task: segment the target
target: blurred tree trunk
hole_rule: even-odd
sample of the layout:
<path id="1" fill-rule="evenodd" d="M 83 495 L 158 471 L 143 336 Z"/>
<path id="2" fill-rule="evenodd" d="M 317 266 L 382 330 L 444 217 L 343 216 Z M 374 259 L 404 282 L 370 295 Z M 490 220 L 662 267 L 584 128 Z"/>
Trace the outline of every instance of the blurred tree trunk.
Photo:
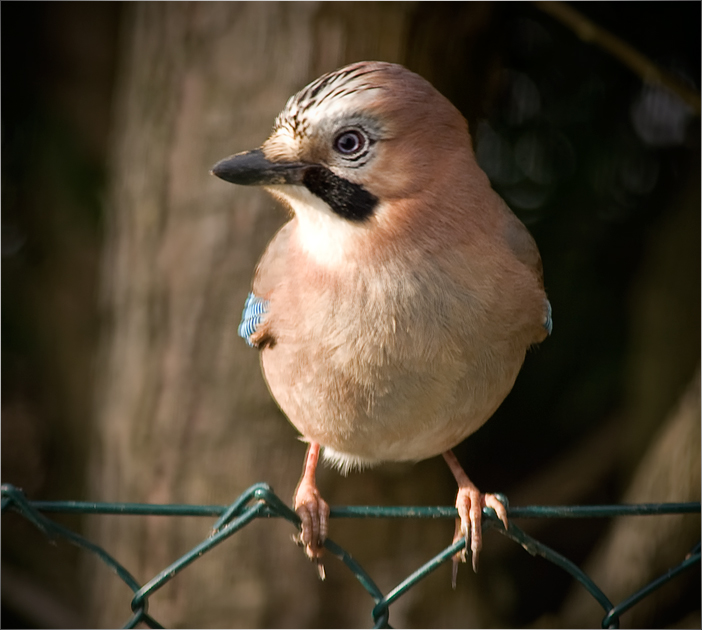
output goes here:
<path id="1" fill-rule="evenodd" d="M 673 514 L 662 517 L 617 519 L 613 522 L 606 537 L 601 541 L 583 568 L 608 597 L 615 603 L 622 601 L 678 564 L 700 539 L 700 515 Z M 621 503 L 690 502 L 700 500 L 700 373 L 698 368 L 680 399 L 649 446 Z M 677 621 L 676 627 L 695 627 L 699 624 L 699 612 L 693 617 L 695 625 L 686 626 L 684 618 L 690 612 L 684 608 L 685 598 L 700 591 L 700 571 L 692 569 L 653 593 L 622 616 L 622 628 L 661 627 L 668 619 Z M 578 584 L 573 587 L 564 605 L 561 620 L 563 627 L 584 627 L 602 615 L 601 606 Z"/>
<path id="2" fill-rule="evenodd" d="M 104 336 L 100 362 L 97 444 L 92 463 L 92 498 L 111 501 L 209 503 L 228 504 L 253 483 L 266 480 L 288 502 L 300 473 L 305 448 L 270 398 L 260 373 L 257 356 L 237 336 L 237 326 L 256 260 L 285 215 L 261 190 L 235 188 L 209 175 L 210 166 L 229 154 L 260 145 L 287 98 L 315 76 L 349 62 L 369 58 L 403 62 L 416 3 L 364 3 L 362 12 L 347 3 L 141 3 L 129 6 L 124 32 L 121 75 L 117 84 L 109 220 L 104 268 Z M 324 621 L 333 609 L 337 625 L 368 625 L 372 602 L 337 563 L 324 585 L 289 538 L 293 527 L 284 522 L 260 522 L 250 526 L 186 570 L 151 599 L 150 613 L 163 624 L 196 627 L 310 626 Z M 143 584 L 208 535 L 211 519 L 99 517 L 92 520 L 92 538 L 112 552 Z M 91 566 L 93 621 L 101 626 L 123 624 L 129 616 L 130 594 L 109 571 Z M 389 572 L 395 582 L 450 541 L 452 525 L 443 523 L 425 555 L 418 552 L 418 533 L 393 545 L 403 560 Z M 361 501 L 388 503 L 403 478 L 390 471 L 391 482 L 372 484 Z M 385 525 L 363 535 L 370 558 L 382 549 L 385 563 L 392 554 Z M 438 463 L 416 470 L 429 487 L 438 488 L 448 475 Z M 451 501 L 454 489 L 448 481 L 443 496 L 408 493 L 405 503 Z M 345 502 L 331 490 L 325 493 L 333 504 Z M 337 475 L 323 476 L 327 491 Z M 483 20 L 462 20 L 474 30 Z M 334 521 L 332 537 L 345 530 Z M 450 592 L 447 572 L 442 590 Z"/>

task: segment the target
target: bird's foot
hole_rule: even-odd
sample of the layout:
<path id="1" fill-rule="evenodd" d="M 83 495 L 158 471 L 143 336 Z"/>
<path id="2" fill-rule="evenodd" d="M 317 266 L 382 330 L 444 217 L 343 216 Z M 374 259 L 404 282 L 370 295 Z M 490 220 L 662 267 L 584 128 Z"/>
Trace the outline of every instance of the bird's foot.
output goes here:
<path id="1" fill-rule="evenodd" d="M 470 545 L 473 571 L 477 572 L 478 568 L 479 553 L 482 547 L 482 507 L 492 507 L 507 530 L 508 526 L 507 512 L 504 504 L 493 494 L 482 494 L 475 485 L 469 482 L 460 484 L 455 505 L 460 516 L 456 521 L 456 527 L 453 541 L 454 543 L 463 538 L 466 542 L 466 547 L 453 558 L 453 569 L 452 584 L 455 589 L 458 561 L 466 562 L 467 549 Z"/>
<path id="2" fill-rule="evenodd" d="M 294 509 L 301 521 L 301 532 L 294 537 L 295 542 L 303 548 L 308 558 L 316 564 L 320 579 L 325 580 L 325 573 L 324 566 L 321 560 L 323 553 L 323 545 L 328 533 L 330 508 L 321 496 L 313 478 L 311 479 L 304 477 L 299 484 L 294 497 Z"/>

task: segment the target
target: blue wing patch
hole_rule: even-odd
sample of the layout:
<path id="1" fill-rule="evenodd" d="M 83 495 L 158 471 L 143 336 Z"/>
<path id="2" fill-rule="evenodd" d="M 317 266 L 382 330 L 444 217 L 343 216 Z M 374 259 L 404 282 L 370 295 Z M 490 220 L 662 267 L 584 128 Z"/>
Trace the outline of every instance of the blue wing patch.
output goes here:
<path id="1" fill-rule="evenodd" d="M 546 301 L 547 313 L 543 325 L 549 335 L 551 335 L 553 327 L 552 312 L 552 308 L 550 303 L 547 299 Z"/>
<path id="2" fill-rule="evenodd" d="M 265 319 L 268 307 L 268 301 L 261 298 L 256 297 L 252 292 L 247 297 L 242 315 L 242 320 L 239 326 L 238 331 L 239 336 L 246 340 L 247 344 L 252 347 L 255 347 L 251 340 L 251 336 L 255 333 L 260 325 Z"/>

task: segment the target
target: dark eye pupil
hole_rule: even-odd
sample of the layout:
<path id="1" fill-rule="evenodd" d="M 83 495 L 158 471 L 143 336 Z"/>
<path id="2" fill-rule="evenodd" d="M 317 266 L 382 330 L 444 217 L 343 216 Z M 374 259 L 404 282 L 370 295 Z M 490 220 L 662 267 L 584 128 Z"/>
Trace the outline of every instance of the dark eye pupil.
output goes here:
<path id="1" fill-rule="evenodd" d="M 336 150 L 343 154 L 351 154 L 357 152 L 362 146 L 363 142 L 363 138 L 359 132 L 355 131 L 348 131 L 339 135 L 335 141 L 335 145 Z"/>

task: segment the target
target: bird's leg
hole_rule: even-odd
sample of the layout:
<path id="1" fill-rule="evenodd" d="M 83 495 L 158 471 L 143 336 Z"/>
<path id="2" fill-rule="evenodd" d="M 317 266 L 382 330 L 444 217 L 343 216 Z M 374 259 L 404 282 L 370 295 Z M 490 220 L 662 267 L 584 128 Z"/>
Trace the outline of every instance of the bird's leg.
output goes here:
<path id="1" fill-rule="evenodd" d="M 493 508 L 507 530 L 508 524 L 506 508 L 494 494 L 483 494 L 470 480 L 451 450 L 442 453 L 458 484 L 458 490 L 456 504 L 459 516 L 456 522 L 456 526 L 453 543 L 462 538 L 466 538 L 466 547 L 453 558 L 453 567 L 452 584 L 455 589 L 458 563 L 459 559 L 465 563 L 469 535 L 473 570 L 477 573 L 478 565 L 478 558 L 482 545 L 482 508 L 486 506 Z"/>
<path id="2" fill-rule="evenodd" d="M 295 537 L 296 542 L 304 547 L 305 553 L 316 564 L 321 580 L 325 578 L 324 566 L 321 562 L 323 551 L 323 545 L 328 533 L 329 506 L 322 498 L 317 487 L 315 477 L 320 451 L 320 445 L 315 442 L 310 442 L 307 452 L 302 476 L 296 489 L 293 500 L 294 509 L 301 520 L 301 533 Z"/>

